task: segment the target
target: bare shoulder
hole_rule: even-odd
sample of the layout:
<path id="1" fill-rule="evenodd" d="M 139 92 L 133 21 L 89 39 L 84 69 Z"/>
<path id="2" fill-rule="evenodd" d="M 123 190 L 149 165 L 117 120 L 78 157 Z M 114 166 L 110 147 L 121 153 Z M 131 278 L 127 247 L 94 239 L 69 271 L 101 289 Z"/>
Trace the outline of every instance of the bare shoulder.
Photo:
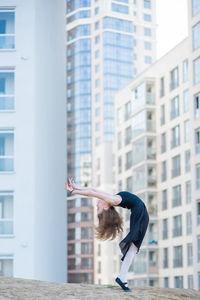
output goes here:
<path id="1" fill-rule="evenodd" d="M 114 203 L 116 203 L 113 205 L 117 205 L 116 206 L 120 204 L 122 200 L 122 197 L 119 195 L 113 195 L 114 199 Z"/>

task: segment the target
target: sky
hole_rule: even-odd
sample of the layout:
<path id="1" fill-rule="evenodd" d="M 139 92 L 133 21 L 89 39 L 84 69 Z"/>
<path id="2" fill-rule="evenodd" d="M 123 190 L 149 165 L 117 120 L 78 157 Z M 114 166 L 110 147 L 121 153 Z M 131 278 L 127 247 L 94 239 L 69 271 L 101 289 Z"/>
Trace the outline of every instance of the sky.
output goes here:
<path id="1" fill-rule="evenodd" d="M 156 0 L 157 27 L 157 59 L 158 59 L 170 50 L 188 35 L 188 17 L 187 0 Z"/>

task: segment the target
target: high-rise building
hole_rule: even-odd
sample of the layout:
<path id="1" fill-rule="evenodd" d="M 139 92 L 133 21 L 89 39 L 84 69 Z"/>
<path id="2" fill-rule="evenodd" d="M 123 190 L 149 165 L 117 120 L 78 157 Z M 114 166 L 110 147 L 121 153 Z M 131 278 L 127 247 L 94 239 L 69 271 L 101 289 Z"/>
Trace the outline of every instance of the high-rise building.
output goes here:
<path id="1" fill-rule="evenodd" d="M 64 0 L 60 1 L 48 0 L 41 1 L 37 0 L 1 0 L 0 5 L 0 275 L 48 281 L 65 282 L 67 273 L 66 258 L 66 193 L 64 186 L 66 175 L 66 72 L 65 8 L 66 4 Z"/>
<path id="2" fill-rule="evenodd" d="M 112 155 L 111 146 L 114 139 L 114 96 L 117 91 L 133 79 L 136 75 L 155 60 L 155 32 L 156 28 L 155 11 L 155 0 L 132 1 L 128 0 L 67 0 L 66 24 L 67 40 L 67 117 L 68 143 L 67 147 L 68 161 L 68 175 L 75 177 L 75 181 L 80 185 L 94 186 L 112 192 L 113 188 Z M 93 209 L 95 199 L 90 199 L 74 196 L 68 198 L 68 244 L 69 282 L 113 283 L 113 274 L 117 269 L 110 266 L 116 265 L 115 248 L 111 242 L 100 243 L 94 239 L 94 232 L 93 225 L 96 221 L 96 214 Z"/>
<path id="3" fill-rule="evenodd" d="M 128 190 L 140 196 L 147 206 L 150 217 L 150 221 L 146 235 L 139 254 L 134 257 L 134 262 L 129 273 L 129 282 L 135 285 L 148 285 L 175 288 L 192 288 L 200 290 L 200 1 L 188 0 L 189 28 L 189 36 L 161 58 L 140 74 L 128 85 L 117 94 L 115 114 L 116 118 L 116 137 L 114 145 L 116 180 L 116 190 L 123 189 Z M 127 230 L 130 225 L 127 221 Z M 127 115 L 127 107 L 129 107 L 129 112 Z"/>

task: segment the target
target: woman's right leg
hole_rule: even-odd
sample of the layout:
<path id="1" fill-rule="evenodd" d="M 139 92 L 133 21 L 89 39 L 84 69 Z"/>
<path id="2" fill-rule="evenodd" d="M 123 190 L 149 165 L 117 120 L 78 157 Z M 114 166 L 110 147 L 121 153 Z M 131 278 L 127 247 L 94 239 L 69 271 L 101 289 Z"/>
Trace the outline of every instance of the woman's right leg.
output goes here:
<path id="1" fill-rule="evenodd" d="M 126 282 L 127 282 L 127 274 L 130 266 L 137 251 L 137 248 L 132 242 L 131 245 L 125 256 L 123 261 L 122 262 L 119 276 L 118 276 L 123 283 Z"/>

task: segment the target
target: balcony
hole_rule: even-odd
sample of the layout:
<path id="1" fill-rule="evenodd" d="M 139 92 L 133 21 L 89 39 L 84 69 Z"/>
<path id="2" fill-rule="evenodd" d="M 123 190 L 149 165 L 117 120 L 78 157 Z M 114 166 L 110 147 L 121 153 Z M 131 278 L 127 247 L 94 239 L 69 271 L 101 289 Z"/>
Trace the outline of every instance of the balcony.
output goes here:
<path id="1" fill-rule="evenodd" d="M 0 110 L 14 110 L 14 95 L 0 95 Z"/>
<path id="2" fill-rule="evenodd" d="M 6 235 L 13 234 L 13 220 L 7 219 L 0 219 L 0 235 Z"/>
<path id="3" fill-rule="evenodd" d="M 153 94 L 149 92 L 147 92 L 146 95 L 146 104 L 155 104 L 155 98 L 154 94 Z"/>
<path id="4" fill-rule="evenodd" d="M 155 121 L 153 120 L 147 120 L 146 123 L 146 127 L 147 131 L 154 132 L 155 132 Z"/>
<path id="5" fill-rule="evenodd" d="M 0 49 L 6 50 L 15 49 L 15 34 L 0 34 Z"/>
<path id="6" fill-rule="evenodd" d="M 0 172 L 10 172 L 14 171 L 14 160 L 13 156 L 0 156 Z"/>
<path id="7" fill-rule="evenodd" d="M 147 159 L 154 160 L 156 159 L 156 149 L 154 148 L 147 148 Z"/>

